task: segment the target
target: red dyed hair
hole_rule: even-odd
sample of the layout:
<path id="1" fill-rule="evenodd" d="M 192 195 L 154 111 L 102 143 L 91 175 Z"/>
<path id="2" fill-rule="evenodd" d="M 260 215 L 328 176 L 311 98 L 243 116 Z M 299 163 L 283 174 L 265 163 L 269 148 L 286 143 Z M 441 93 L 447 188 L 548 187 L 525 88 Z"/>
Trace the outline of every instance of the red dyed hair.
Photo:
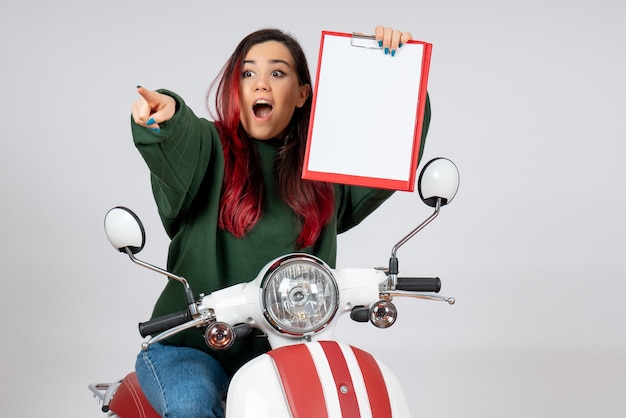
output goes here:
<path id="1" fill-rule="evenodd" d="M 239 85 L 243 59 L 252 46 L 269 41 L 278 41 L 288 48 L 294 60 L 300 86 L 312 83 L 305 54 L 297 41 L 289 35 L 277 29 L 263 29 L 250 34 L 241 41 L 222 69 L 212 88 L 217 84 L 215 103 L 216 116 L 215 123 L 221 138 L 225 163 L 219 219 L 219 227 L 228 231 L 237 237 L 243 237 L 256 223 L 262 215 L 263 201 L 263 180 L 256 148 L 249 146 L 251 141 L 240 122 Z M 282 138 L 276 138 L 282 141 L 274 163 L 279 197 L 292 208 L 300 220 L 302 227 L 297 242 L 300 248 L 311 246 L 316 242 L 323 228 L 334 215 L 334 196 L 332 186 L 328 183 L 308 181 L 301 178 L 312 100 L 310 94 L 304 105 L 296 110 Z"/>

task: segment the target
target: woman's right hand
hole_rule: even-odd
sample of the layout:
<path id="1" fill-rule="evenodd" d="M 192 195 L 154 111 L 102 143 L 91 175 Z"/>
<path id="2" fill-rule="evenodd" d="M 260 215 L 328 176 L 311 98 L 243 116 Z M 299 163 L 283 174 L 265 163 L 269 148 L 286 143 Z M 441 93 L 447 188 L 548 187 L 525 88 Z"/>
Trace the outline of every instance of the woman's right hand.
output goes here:
<path id="1" fill-rule="evenodd" d="M 176 103 L 173 97 L 154 91 L 150 91 L 138 85 L 137 90 L 141 97 L 133 103 L 132 114 L 133 119 L 136 124 L 155 130 L 159 129 L 159 123 L 167 121 L 174 116 L 176 108 Z"/>

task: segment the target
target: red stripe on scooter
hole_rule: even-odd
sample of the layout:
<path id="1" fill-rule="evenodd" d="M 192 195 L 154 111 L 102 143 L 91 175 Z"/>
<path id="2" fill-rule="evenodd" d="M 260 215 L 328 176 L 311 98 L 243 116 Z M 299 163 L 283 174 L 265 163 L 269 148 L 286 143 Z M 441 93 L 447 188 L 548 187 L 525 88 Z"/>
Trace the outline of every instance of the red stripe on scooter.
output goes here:
<path id="1" fill-rule="evenodd" d="M 360 417 L 360 411 L 356 394 L 348 366 L 340 347 L 335 341 L 322 341 L 320 344 L 326 356 L 335 381 L 335 388 L 338 394 L 342 416 L 345 417 Z M 345 393 L 340 390 L 343 386 L 348 390 Z"/>
<path id="2" fill-rule="evenodd" d="M 328 418 L 327 410 L 322 386 L 314 363 L 310 353 L 304 344 L 279 348 L 268 352 L 276 364 L 293 418 Z"/>
<path id="3" fill-rule="evenodd" d="M 351 347 L 361 370 L 364 380 L 373 417 L 380 418 L 392 418 L 391 406 L 388 394 L 388 390 L 385 383 L 384 377 L 374 357 L 368 353 L 355 347 Z"/>

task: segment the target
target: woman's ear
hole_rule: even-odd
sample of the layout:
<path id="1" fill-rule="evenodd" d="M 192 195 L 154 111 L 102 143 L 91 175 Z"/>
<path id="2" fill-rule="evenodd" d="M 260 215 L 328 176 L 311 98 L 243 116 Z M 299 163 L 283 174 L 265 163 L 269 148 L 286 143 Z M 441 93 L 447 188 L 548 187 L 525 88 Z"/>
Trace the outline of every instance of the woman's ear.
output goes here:
<path id="1" fill-rule="evenodd" d="M 305 84 L 299 87 L 299 95 L 298 99 L 296 103 L 296 107 L 301 108 L 309 97 L 311 93 L 311 87 L 309 84 Z"/>

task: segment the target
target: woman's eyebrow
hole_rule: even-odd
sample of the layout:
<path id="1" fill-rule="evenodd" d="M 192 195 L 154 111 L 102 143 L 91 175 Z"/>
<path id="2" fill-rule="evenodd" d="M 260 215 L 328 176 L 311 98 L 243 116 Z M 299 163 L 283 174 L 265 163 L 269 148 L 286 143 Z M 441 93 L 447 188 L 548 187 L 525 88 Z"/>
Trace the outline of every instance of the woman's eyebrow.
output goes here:
<path id="1" fill-rule="evenodd" d="M 281 59 L 271 59 L 267 62 L 271 64 L 276 64 L 281 63 L 291 68 L 291 66 L 289 62 L 285 60 Z M 256 60 L 245 60 L 244 59 L 243 64 L 249 64 L 256 65 Z"/>
<path id="2" fill-rule="evenodd" d="M 291 67 L 290 63 L 288 61 L 280 59 L 275 59 L 268 61 L 272 64 L 282 63 L 289 67 Z"/>

